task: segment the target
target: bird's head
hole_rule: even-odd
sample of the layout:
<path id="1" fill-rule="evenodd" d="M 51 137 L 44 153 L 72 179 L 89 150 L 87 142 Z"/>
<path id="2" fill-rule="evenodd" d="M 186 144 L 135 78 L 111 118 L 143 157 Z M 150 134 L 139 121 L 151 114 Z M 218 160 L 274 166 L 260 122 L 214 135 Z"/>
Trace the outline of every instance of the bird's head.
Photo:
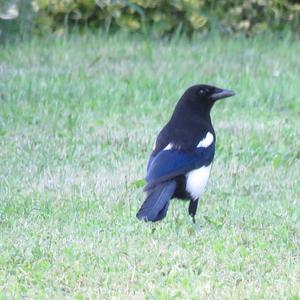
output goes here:
<path id="1" fill-rule="evenodd" d="M 182 97 L 182 98 L 186 103 L 197 106 L 204 107 L 206 106 L 211 107 L 217 100 L 233 96 L 236 94 L 233 91 L 225 89 L 223 89 L 208 85 L 200 84 L 201 85 L 196 85 L 192 86 L 185 91 Z"/>

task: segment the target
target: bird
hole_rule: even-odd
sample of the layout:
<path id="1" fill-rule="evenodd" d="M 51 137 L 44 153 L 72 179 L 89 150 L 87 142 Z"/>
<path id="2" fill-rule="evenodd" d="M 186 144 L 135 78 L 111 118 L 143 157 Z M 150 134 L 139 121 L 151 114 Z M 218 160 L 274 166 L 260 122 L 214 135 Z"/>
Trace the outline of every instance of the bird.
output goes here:
<path id="1" fill-rule="evenodd" d="M 146 198 L 136 215 L 139 220 L 155 222 L 160 221 L 166 216 L 170 202 L 174 198 L 189 201 L 188 212 L 194 223 L 199 199 L 204 191 L 208 181 L 215 153 L 216 135 L 212 123 L 210 115 L 211 109 L 218 100 L 236 95 L 233 91 L 205 84 L 197 84 L 188 88 L 183 94 L 176 105 L 173 113 L 170 119 L 160 132 L 157 137 L 148 161 L 146 174 L 144 191 L 146 192 Z"/>

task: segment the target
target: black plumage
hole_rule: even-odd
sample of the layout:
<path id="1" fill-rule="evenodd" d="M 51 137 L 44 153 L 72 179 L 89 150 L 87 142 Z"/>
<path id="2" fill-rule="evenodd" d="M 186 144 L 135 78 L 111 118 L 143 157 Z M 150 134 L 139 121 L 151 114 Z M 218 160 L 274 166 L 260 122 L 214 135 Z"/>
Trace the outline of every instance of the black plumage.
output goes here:
<path id="1" fill-rule="evenodd" d="M 158 221 L 163 219 L 166 215 L 171 198 L 176 198 L 190 201 L 188 213 L 194 218 L 196 213 L 199 198 L 205 187 L 209 176 L 211 164 L 214 158 L 216 137 L 210 116 L 211 109 L 217 100 L 235 95 L 232 91 L 217 88 L 213 86 L 205 85 L 196 85 L 187 89 L 178 102 L 171 118 L 161 131 L 158 136 L 148 162 L 146 180 L 147 183 L 144 189 L 148 195 L 137 214 L 137 218 L 147 221 Z"/>

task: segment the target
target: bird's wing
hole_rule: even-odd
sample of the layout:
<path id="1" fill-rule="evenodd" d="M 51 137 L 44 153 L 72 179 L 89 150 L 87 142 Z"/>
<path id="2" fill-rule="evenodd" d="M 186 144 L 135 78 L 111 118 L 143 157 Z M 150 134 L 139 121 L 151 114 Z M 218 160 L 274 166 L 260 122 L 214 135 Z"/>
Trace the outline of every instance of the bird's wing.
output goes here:
<path id="1" fill-rule="evenodd" d="M 144 190 L 150 190 L 158 184 L 165 181 L 172 179 L 177 176 L 185 174 L 190 171 L 199 168 L 203 166 L 208 166 L 212 161 L 214 156 L 215 148 L 215 143 L 213 142 L 210 146 L 206 147 L 200 147 L 191 152 L 181 150 L 173 149 L 160 151 L 156 156 L 152 157 L 149 161 L 146 179 L 147 183 Z"/>

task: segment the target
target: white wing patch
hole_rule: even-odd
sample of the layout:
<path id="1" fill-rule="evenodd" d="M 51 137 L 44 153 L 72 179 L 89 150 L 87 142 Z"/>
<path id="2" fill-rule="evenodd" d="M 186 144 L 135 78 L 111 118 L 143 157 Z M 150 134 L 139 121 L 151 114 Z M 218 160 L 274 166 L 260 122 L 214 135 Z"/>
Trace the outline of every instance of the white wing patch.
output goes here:
<path id="1" fill-rule="evenodd" d="M 206 148 L 211 145 L 214 139 L 212 133 L 208 132 L 203 140 L 202 140 L 198 143 L 197 148 L 201 147 L 205 147 Z M 174 144 L 173 143 L 169 143 L 163 150 L 170 150 L 174 148 Z M 155 149 L 156 145 L 154 145 L 153 150 Z"/>
<path id="2" fill-rule="evenodd" d="M 174 145 L 171 143 L 170 143 L 162 150 L 171 150 L 172 149 Z"/>
<path id="3" fill-rule="evenodd" d="M 170 143 L 162 150 L 171 150 L 174 146 L 174 144 Z M 153 152 L 156 148 L 156 141 L 153 146 Z"/>
<path id="4" fill-rule="evenodd" d="M 203 192 L 207 184 L 210 173 L 211 168 L 211 164 L 208 166 L 204 166 L 200 168 L 193 170 L 186 174 L 186 179 L 187 177 L 186 184 L 186 189 L 190 194 L 195 201 Z"/>
<path id="5" fill-rule="evenodd" d="M 211 145 L 214 139 L 212 133 L 208 132 L 206 135 L 206 137 L 198 143 L 197 148 L 201 147 L 205 147 L 206 148 Z"/>

